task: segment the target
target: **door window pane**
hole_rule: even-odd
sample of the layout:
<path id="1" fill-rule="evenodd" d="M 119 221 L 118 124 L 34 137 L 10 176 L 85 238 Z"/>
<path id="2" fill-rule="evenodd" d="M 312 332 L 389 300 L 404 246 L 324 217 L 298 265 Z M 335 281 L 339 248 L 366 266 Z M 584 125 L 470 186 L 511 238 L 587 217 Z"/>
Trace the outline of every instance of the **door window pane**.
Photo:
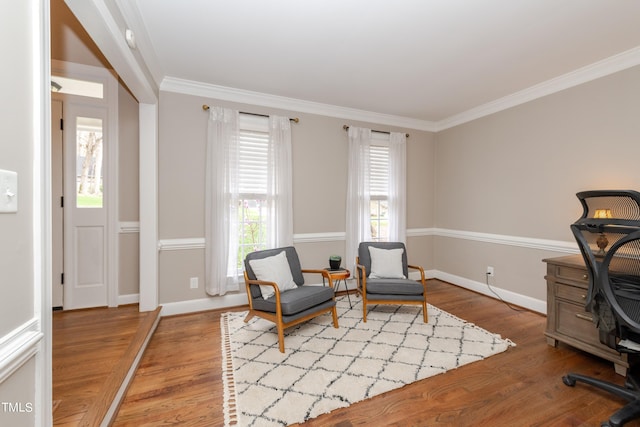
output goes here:
<path id="1" fill-rule="evenodd" d="M 102 174 L 103 156 L 103 125 L 101 119 L 82 117 L 77 117 L 76 136 L 76 186 L 77 190 L 76 199 L 76 206 L 79 208 L 103 208 L 103 178 Z"/>

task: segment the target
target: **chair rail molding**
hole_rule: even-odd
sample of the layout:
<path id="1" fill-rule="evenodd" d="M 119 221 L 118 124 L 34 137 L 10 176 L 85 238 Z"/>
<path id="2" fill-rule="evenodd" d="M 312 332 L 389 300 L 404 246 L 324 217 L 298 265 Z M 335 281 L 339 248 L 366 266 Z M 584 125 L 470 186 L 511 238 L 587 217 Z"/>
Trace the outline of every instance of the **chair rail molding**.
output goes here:
<path id="1" fill-rule="evenodd" d="M 6 335 L 0 338 L 0 382 L 1 384 L 39 351 L 38 346 L 45 336 L 40 329 L 40 323 L 38 318 L 32 318 Z"/>
<path id="2" fill-rule="evenodd" d="M 407 230 L 406 237 L 417 237 L 434 236 L 476 241 L 487 243 L 542 250 L 571 254 L 579 253 L 577 245 L 573 242 L 497 234 L 438 228 L 416 228 Z M 158 250 L 162 251 L 181 250 L 204 249 L 205 245 L 204 237 L 178 238 L 162 239 L 158 241 Z M 323 232 L 319 233 L 302 233 L 294 234 L 294 243 L 313 243 L 339 241 L 345 241 L 346 232 Z M 121 224 L 136 224 L 134 223 L 120 223 L 121 232 L 134 232 L 135 226 L 130 225 L 130 230 Z"/>
<path id="3" fill-rule="evenodd" d="M 470 240 L 488 243 L 511 246 L 550 251 L 571 254 L 578 254 L 579 250 L 577 246 L 574 242 L 563 241 L 525 237 L 504 235 L 487 233 L 437 228 L 433 230 L 433 235 L 443 237 Z"/>
<path id="4" fill-rule="evenodd" d="M 140 225 L 139 221 L 120 221 L 118 224 L 118 231 L 120 234 L 135 233 L 139 233 L 140 231 Z"/>

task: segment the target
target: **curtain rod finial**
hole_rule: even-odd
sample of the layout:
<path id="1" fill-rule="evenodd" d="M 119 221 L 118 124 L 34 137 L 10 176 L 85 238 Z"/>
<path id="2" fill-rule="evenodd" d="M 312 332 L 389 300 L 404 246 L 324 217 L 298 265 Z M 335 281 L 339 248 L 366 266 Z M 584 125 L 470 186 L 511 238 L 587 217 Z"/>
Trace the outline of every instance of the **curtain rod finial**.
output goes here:
<path id="1" fill-rule="evenodd" d="M 205 105 L 202 105 L 203 112 L 204 111 L 208 111 L 210 109 L 209 105 L 204 104 Z"/>

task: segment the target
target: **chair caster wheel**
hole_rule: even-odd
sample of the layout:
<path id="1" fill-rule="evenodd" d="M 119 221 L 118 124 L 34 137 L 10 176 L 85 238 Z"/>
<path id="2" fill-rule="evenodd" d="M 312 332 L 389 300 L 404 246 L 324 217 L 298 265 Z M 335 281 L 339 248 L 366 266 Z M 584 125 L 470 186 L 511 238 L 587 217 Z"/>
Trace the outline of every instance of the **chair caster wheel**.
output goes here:
<path id="1" fill-rule="evenodd" d="M 576 381 L 568 376 L 564 376 L 563 375 L 562 380 L 565 385 L 573 387 L 576 383 Z"/>

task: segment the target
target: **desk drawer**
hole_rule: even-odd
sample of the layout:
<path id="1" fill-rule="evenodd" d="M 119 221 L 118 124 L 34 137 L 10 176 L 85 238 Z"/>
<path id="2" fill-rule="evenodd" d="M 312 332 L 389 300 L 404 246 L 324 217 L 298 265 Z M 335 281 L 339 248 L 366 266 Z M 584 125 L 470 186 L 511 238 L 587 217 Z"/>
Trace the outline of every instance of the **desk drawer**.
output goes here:
<path id="1" fill-rule="evenodd" d="M 555 297 L 565 299 L 580 305 L 581 304 L 583 308 L 586 301 L 588 290 L 587 288 L 576 287 L 563 284 L 559 284 L 555 283 Z"/>
<path id="2" fill-rule="evenodd" d="M 556 303 L 557 322 L 556 327 L 557 332 L 571 337 L 589 344 L 600 345 L 598 330 L 592 320 L 592 314 L 585 311 L 583 305 L 574 304 L 558 300 Z"/>
<path id="3" fill-rule="evenodd" d="M 556 268 L 556 277 L 559 279 L 564 279 L 569 280 L 583 284 L 588 288 L 588 278 L 586 269 L 575 268 L 557 265 Z"/>

